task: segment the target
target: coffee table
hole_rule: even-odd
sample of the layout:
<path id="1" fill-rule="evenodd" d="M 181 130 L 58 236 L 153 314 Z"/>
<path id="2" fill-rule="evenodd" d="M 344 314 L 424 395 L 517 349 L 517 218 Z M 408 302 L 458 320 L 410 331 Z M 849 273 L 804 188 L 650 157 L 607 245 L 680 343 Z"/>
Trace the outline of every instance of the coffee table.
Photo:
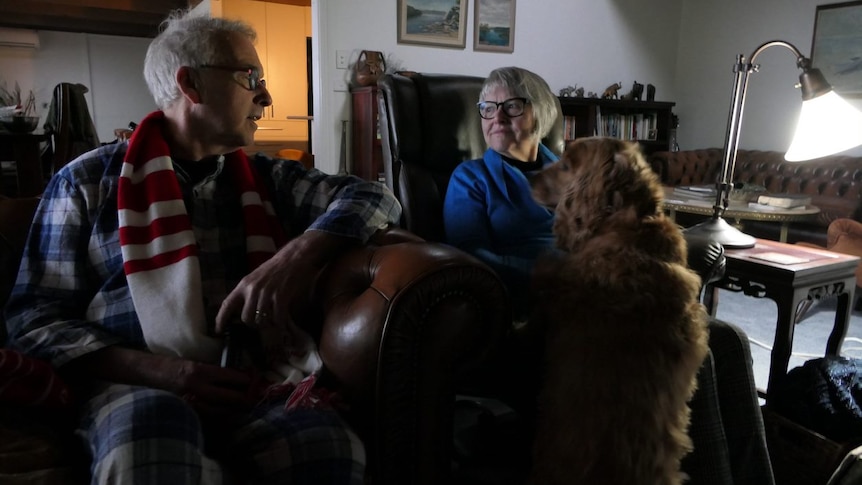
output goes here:
<path id="1" fill-rule="evenodd" d="M 837 296 L 838 302 L 833 327 L 825 346 L 825 355 L 838 355 L 850 322 L 851 305 L 856 287 L 855 271 L 860 261 L 858 257 L 824 250 L 756 238 L 755 247 L 744 249 L 729 249 L 725 251 L 727 265 L 724 278 L 709 286 L 706 291 L 705 303 L 710 314 L 715 316 L 718 303 L 717 294 L 719 288 L 740 292 L 752 297 L 773 299 L 777 306 L 777 319 L 767 388 L 758 392 L 769 402 L 770 392 L 787 373 L 793 345 L 794 328 L 800 303 L 809 299 L 818 299 L 828 296 Z"/>
<path id="2" fill-rule="evenodd" d="M 775 222 L 780 224 L 780 231 L 779 242 L 786 242 L 787 238 L 789 225 L 794 222 L 806 222 L 814 220 L 820 212 L 819 208 L 810 205 L 800 209 L 761 208 L 753 207 L 743 202 L 731 201 L 723 216 L 725 220 L 732 220 L 735 226 L 742 230 L 746 220 Z M 689 199 L 681 198 L 679 194 L 674 193 L 673 187 L 664 187 L 665 195 L 664 206 L 669 212 L 669 216 L 674 220 L 677 212 L 681 212 L 708 216 L 712 216 L 714 201 Z"/>

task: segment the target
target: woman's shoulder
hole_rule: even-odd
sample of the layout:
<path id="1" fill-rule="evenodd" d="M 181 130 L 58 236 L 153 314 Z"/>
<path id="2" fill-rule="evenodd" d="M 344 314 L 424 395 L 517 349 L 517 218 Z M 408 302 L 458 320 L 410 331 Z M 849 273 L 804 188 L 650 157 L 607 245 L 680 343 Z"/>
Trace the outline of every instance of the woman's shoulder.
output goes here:
<path id="1" fill-rule="evenodd" d="M 486 172 L 487 168 L 485 163 L 483 159 L 473 159 L 471 160 L 467 160 L 462 162 L 455 167 L 453 174 L 458 173 L 467 173 Z"/>
<path id="2" fill-rule="evenodd" d="M 485 152 L 483 157 L 462 162 L 455 168 L 455 172 L 475 175 L 479 174 L 486 175 L 496 172 L 499 167 L 504 163 L 500 155 L 490 149 Z"/>

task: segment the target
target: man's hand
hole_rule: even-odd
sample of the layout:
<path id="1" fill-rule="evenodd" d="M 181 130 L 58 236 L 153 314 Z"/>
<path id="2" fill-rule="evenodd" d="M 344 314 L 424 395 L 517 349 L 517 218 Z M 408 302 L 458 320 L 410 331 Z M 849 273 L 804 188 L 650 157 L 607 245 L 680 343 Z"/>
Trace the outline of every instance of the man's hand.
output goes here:
<path id="1" fill-rule="evenodd" d="M 221 334 L 228 324 L 238 316 L 246 324 L 252 326 L 270 325 L 274 322 L 288 322 L 290 318 L 289 312 L 294 303 L 306 301 L 310 296 L 313 285 L 321 268 L 340 252 L 355 242 L 351 239 L 318 231 L 309 231 L 290 241 L 273 256 L 240 281 L 236 287 L 225 299 L 216 317 L 216 331 Z"/>

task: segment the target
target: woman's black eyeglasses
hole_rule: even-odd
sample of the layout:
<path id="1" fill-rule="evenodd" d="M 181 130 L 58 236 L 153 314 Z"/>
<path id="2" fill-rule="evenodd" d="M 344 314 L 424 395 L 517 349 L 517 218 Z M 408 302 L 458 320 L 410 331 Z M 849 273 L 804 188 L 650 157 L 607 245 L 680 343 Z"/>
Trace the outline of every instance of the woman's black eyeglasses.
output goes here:
<path id="1" fill-rule="evenodd" d="M 259 87 L 265 87 L 266 83 L 264 79 L 261 78 L 260 70 L 254 67 L 239 67 L 219 65 L 202 65 L 201 68 L 215 69 L 237 73 L 241 73 L 246 74 L 241 78 L 235 77 L 236 80 L 247 89 L 254 92 Z"/>
<path id="2" fill-rule="evenodd" d="M 477 106 L 481 117 L 485 119 L 493 119 L 499 107 L 502 107 L 503 112 L 509 117 L 512 118 L 523 115 L 526 106 L 529 102 L 528 98 L 516 97 L 499 102 L 489 101 L 484 101 L 477 103 Z"/>

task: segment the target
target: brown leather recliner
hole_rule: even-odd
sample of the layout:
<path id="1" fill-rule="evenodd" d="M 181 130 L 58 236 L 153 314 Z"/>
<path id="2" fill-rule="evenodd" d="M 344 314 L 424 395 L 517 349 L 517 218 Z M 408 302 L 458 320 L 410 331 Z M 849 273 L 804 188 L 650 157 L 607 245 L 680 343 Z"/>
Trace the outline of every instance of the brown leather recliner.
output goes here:
<path id="1" fill-rule="evenodd" d="M 369 475 L 375 485 L 438 485 L 450 482 L 454 396 L 464 376 L 494 348 L 509 323 L 510 312 L 503 284 L 491 270 L 463 252 L 441 244 L 429 243 L 399 228 L 381 232 L 368 245 L 349 251 L 328 266 L 319 277 L 310 312 L 321 327 L 312 330 L 319 336 L 319 347 L 327 373 L 325 382 L 342 393 L 351 409 L 346 417 L 357 429 L 366 447 Z M 0 479 L 13 471 L 18 478 L 30 476 L 33 484 L 59 482 L 37 481 L 50 469 L 58 470 L 52 477 L 72 477 L 65 472 L 71 452 L 45 453 L 46 448 L 61 448 L 66 440 L 56 440 L 56 430 L 45 428 L 37 415 L 33 422 L 0 420 Z M 35 200 L 0 199 L 0 215 L 8 209 L 17 216 L 0 218 L 0 309 L 5 301 L 20 260 L 21 248 L 35 208 Z M 34 462 L 32 468 L 21 469 L 20 461 L 3 456 L 4 450 L 21 454 L 23 449 L 8 439 L 26 435 L 26 444 L 48 457 L 62 456 L 66 459 L 44 463 Z M 10 403 L 0 400 L 0 417 L 9 417 Z"/>

